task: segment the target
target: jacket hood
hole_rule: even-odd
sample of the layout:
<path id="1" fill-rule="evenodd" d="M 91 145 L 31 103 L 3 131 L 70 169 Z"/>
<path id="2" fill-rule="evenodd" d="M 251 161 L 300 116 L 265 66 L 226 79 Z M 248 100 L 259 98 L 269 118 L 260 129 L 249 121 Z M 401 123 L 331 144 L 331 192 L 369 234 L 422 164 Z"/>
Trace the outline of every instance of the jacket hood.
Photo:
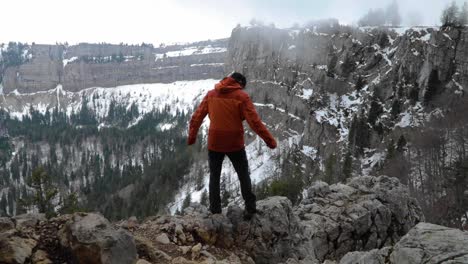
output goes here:
<path id="1" fill-rule="evenodd" d="M 243 88 L 237 81 L 230 77 L 226 77 L 218 83 L 215 86 L 216 91 L 218 91 L 222 93 L 226 93 L 239 89 L 243 89 Z"/>

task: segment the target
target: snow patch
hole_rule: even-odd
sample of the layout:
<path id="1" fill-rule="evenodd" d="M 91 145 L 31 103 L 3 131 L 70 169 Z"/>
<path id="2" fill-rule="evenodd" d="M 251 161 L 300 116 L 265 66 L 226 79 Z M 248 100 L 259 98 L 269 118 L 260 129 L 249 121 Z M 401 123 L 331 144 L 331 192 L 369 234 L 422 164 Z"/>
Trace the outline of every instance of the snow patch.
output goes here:
<path id="1" fill-rule="evenodd" d="M 63 62 L 63 67 L 64 67 L 68 64 L 77 60 L 79 58 L 75 56 L 76 57 L 73 57 L 69 59 L 65 59 L 61 62 Z"/>
<path id="2" fill-rule="evenodd" d="M 300 97 L 306 100 L 310 99 L 310 98 L 313 94 L 313 89 L 303 89 L 303 93 L 301 97 L 300 95 Z"/>
<path id="3" fill-rule="evenodd" d="M 187 47 L 181 50 L 167 52 L 165 53 L 156 53 L 154 54 L 157 62 L 157 60 L 161 60 L 168 57 L 182 57 L 187 56 L 204 54 L 219 53 L 227 52 L 227 48 L 215 47 L 211 47 L 213 46 L 209 45 L 205 47 Z"/>
<path id="4" fill-rule="evenodd" d="M 318 156 L 317 155 L 318 152 L 316 148 L 309 146 L 303 146 L 302 151 L 303 154 L 313 159 L 314 159 Z"/>
<path id="5" fill-rule="evenodd" d="M 361 160 L 361 162 L 362 174 L 365 176 L 369 176 L 372 169 L 382 161 L 384 160 L 386 156 L 385 152 L 375 152 L 370 156 Z M 368 150 L 366 154 L 369 154 L 370 151 Z"/>

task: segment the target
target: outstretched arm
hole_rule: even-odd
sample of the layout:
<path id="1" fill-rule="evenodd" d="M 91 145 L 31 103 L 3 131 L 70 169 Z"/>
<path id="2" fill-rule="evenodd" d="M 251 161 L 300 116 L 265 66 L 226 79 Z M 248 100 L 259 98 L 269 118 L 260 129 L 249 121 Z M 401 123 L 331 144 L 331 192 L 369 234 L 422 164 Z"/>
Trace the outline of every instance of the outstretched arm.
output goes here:
<path id="1" fill-rule="evenodd" d="M 197 109 L 192 116 L 189 127 L 189 130 L 188 145 L 191 145 L 195 143 L 198 131 L 204 119 L 208 113 L 208 95 L 206 95 Z"/>
<path id="2" fill-rule="evenodd" d="M 277 145 L 276 141 L 268 130 L 262 122 L 250 98 L 247 95 L 247 99 L 243 102 L 242 112 L 244 117 L 247 121 L 252 130 L 256 133 L 264 140 L 268 147 L 274 149 Z"/>

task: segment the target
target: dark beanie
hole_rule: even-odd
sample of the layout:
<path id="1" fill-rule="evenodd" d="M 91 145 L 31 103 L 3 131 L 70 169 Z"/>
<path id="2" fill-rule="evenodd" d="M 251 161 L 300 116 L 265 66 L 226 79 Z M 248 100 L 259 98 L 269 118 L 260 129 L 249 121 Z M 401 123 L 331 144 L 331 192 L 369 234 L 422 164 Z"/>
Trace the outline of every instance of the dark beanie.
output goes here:
<path id="1" fill-rule="evenodd" d="M 240 73 L 236 72 L 235 72 L 231 74 L 230 77 L 237 81 L 242 87 L 245 87 L 247 82 L 246 77 Z"/>

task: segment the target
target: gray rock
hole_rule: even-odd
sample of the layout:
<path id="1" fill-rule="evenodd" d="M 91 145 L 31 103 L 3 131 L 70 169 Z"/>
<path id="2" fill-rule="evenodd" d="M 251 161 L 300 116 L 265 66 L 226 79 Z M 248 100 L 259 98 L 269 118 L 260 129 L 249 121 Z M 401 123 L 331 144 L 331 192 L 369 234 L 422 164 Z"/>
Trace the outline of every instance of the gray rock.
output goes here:
<path id="1" fill-rule="evenodd" d="M 329 185 L 326 183 L 322 181 L 315 181 L 312 186 L 308 188 L 307 193 L 308 197 L 306 198 L 322 197 L 329 193 L 330 191 Z"/>
<path id="2" fill-rule="evenodd" d="M 387 262 L 388 256 L 391 252 L 391 247 L 387 247 L 380 249 L 374 249 L 370 251 L 366 252 L 351 252 L 347 254 L 341 259 L 340 264 L 386 264 Z"/>
<path id="3" fill-rule="evenodd" d="M 291 256 L 301 255 L 297 248 L 301 240 L 298 234 L 300 227 L 299 219 L 293 212 L 291 202 L 285 197 L 270 197 L 264 200 L 258 201 L 257 208 L 260 212 L 251 221 L 243 221 L 242 216 L 243 210 L 238 207 L 229 207 L 227 215 L 233 224 L 234 234 L 236 244 L 246 249 L 257 263 L 276 263 L 287 260 Z"/>
<path id="4" fill-rule="evenodd" d="M 329 191 L 317 191 L 321 190 L 327 190 L 324 183 L 319 183 L 312 186 L 309 192 L 310 196 L 300 204 L 296 210 L 303 226 L 302 234 L 309 240 L 308 248 L 313 249 L 315 256 L 322 261 L 326 259 L 339 259 L 347 253 L 356 250 L 370 250 L 394 244 L 415 225 L 424 219 L 422 212 L 415 199 L 410 197 L 406 188 L 396 179 L 382 176 L 380 177 L 359 177 L 351 179 L 347 185 L 337 184 L 329 186 Z"/>
<path id="5" fill-rule="evenodd" d="M 166 233 L 162 233 L 160 234 L 156 237 L 156 241 L 162 244 L 166 244 L 165 245 L 170 243 L 170 241 Z"/>
<path id="6" fill-rule="evenodd" d="M 431 224 L 427 223 L 420 223 L 406 235 L 396 244 L 390 257 L 391 263 L 400 263 L 404 264 L 408 263 L 468 263 L 468 233 L 459 230 Z"/>
<path id="7" fill-rule="evenodd" d="M 362 263 L 369 264 L 414 264 L 427 263 L 431 264 L 440 263 L 468 263 L 468 233 L 459 230 L 426 223 L 419 223 L 393 247 L 386 247 L 379 250 L 374 250 L 367 252 L 352 252 L 347 254 L 341 259 L 340 264 Z"/>
<path id="8" fill-rule="evenodd" d="M 69 249 L 78 262 L 82 263 L 123 264 L 129 263 L 134 264 L 137 259 L 137 251 L 133 237 L 127 232 L 121 229 L 115 230 L 103 216 L 91 213 L 87 214 L 83 213 L 78 213 L 73 215 L 72 219 L 66 223 L 64 227 L 59 232 L 59 236 L 61 245 Z"/>
<path id="9" fill-rule="evenodd" d="M 41 221 L 46 221 L 46 219 L 45 214 L 23 214 L 13 217 L 13 218 L 16 224 L 16 227 L 18 230 L 26 228 L 33 228 Z"/>

